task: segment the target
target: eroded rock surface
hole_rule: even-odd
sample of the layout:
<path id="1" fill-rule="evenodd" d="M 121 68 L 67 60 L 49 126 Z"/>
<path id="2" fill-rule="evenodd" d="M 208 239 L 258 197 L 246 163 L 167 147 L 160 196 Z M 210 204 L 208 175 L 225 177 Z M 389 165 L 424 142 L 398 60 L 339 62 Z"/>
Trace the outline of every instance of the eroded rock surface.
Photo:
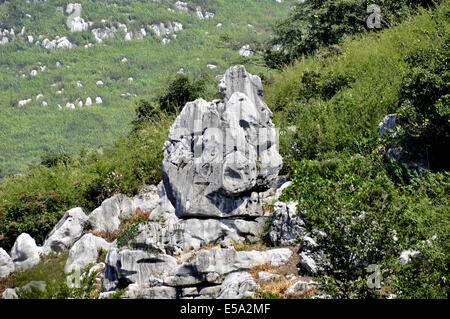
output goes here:
<path id="1" fill-rule="evenodd" d="M 272 114 L 264 102 L 262 94 L 262 86 L 260 78 L 247 73 L 243 66 L 235 66 L 227 71 L 218 88 L 225 102 L 218 100 L 209 103 L 202 99 L 187 103 L 171 128 L 168 141 L 164 145 L 164 157 L 162 165 L 162 171 L 165 190 L 168 198 L 174 207 L 177 217 L 202 217 L 225 218 L 236 216 L 259 216 L 263 215 L 262 204 L 259 200 L 258 191 L 268 190 L 275 182 L 282 165 L 282 159 L 277 150 L 276 131 L 271 119 Z"/>

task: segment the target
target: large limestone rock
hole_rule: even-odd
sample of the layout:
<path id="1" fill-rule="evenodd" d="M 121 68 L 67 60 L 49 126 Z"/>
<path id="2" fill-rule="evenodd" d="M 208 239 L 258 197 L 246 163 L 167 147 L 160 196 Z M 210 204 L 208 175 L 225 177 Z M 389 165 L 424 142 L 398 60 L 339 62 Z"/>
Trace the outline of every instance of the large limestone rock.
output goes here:
<path id="1" fill-rule="evenodd" d="M 140 250 L 122 249 L 113 248 L 108 253 L 106 260 L 105 279 L 103 283 L 103 291 L 126 287 L 132 284 L 142 287 L 164 286 L 169 287 L 189 287 L 203 285 L 217 285 L 222 283 L 226 275 L 230 273 L 249 269 L 260 264 L 267 264 L 277 266 L 285 263 L 292 255 L 292 251 L 286 248 L 282 249 L 274 249 L 266 251 L 237 251 L 233 248 L 224 248 L 216 247 L 212 249 L 202 249 L 183 262 L 179 262 L 174 256 Z"/>
<path id="2" fill-rule="evenodd" d="M 85 235 L 78 241 L 73 245 L 69 252 L 69 255 L 64 269 L 66 273 L 70 273 L 74 270 L 76 271 L 80 271 L 87 267 L 89 264 L 96 263 L 99 253 L 99 249 L 107 250 L 111 248 L 111 244 L 107 242 L 102 238 L 93 235 L 89 233 Z"/>
<path id="3" fill-rule="evenodd" d="M 162 164 L 162 172 L 164 185 L 167 196 L 174 207 L 176 215 L 180 217 L 202 217 L 225 218 L 237 216 L 259 216 L 263 215 L 262 204 L 259 200 L 258 191 L 267 190 L 275 183 L 283 161 L 277 150 L 276 131 L 271 119 L 272 114 L 264 102 L 262 94 L 262 86 L 260 78 L 247 73 L 243 65 L 230 68 L 226 73 L 219 87 L 219 89 L 225 103 L 219 101 L 207 102 L 202 99 L 187 103 L 171 128 L 168 141 L 164 145 L 164 158 Z"/>
<path id="4" fill-rule="evenodd" d="M 15 270 L 14 264 L 11 258 L 8 254 L 4 249 L 0 248 L 0 278 L 6 277 Z"/>
<path id="5" fill-rule="evenodd" d="M 47 254 L 52 251 L 59 253 L 69 249 L 83 234 L 84 227 L 88 219 L 80 207 L 67 211 L 63 217 L 49 234 L 48 234 L 43 246 L 42 249 L 45 254 Z"/>
<path id="6" fill-rule="evenodd" d="M 26 233 L 22 233 L 16 240 L 13 246 L 10 254 L 16 269 L 25 270 L 30 268 L 34 266 L 39 263 L 40 259 L 41 248 L 37 246 L 34 239 L 30 235 Z"/>

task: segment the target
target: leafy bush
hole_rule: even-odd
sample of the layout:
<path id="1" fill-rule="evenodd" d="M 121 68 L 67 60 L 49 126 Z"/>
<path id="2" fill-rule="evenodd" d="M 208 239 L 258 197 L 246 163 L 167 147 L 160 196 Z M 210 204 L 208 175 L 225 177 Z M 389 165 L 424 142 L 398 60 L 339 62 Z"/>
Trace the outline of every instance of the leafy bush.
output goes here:
<path id="1" fill-rule="evenodd" d="M 401 105 L 398 116 L 401 124 L 401 134 L 408 144 L 414 146 L 419 152 L 426 153 L 431 169 L 450 169 L 450 156 L 441 150 L 450 149 L 450 70 L 449 65 L 450 59 L 448 53 L 450 49 L 450 41 L 448 37 L 442 46 L 433 50 L 415 50 L 405 58 L 412 70 L 404 76 L 400 92 Z"/>
<path id="2" fill-rule="evenodd" d="M 274 122 L 280 129 L 280 150 L 285 160 L 284 173 L 289 173 L 290 162 L 306 159 L 320 159 L 327 158 L 328 154 L 340 153 L 349 154 L 370 154 L 377 145 L 379 137 L 378 124 L 386 114 L 395 113 L 403 100 L 401 93 L 404 80 L 413 68 L 407 57 L 417 50 L 436 51 L 443 47 L 447 35 L 448 23 L 446 7 L 443 3 L 434 10 L 420 10 L 421 14 L 409 19 L 402 24 L 376 33 L 370 33 L 358 39 L 345 38 L 337 49 L 327 49 L 330 54 L 318 54 L 297 60 L 294 65 L 287 67 L 282 71 L 273 73 L 273 80 L 265 88 L 265 98 L 270 109 L 274 111 Z M 429 60 L 428 56 L 423 56 L 422 61 Z M 448 140 L 441 134 L 441 141 Z M 439 83 L 445 83 L 443 77 Z"/>
<path id="3" fill-rule="evenodd" d="M 413 185 L 398 186 L 390 178 L 384 167 L 384 161 L 380 155 L 364 157 L 358 155 L 351 157 L 337 157 L 322 161 L 313 161 L 305 160 L 295 163 L 292 179 L 293 184 L 283 196 L 282 200 L 298 200 L 297 212 L 305 217 L 307 226 L 316 237 L 318 246 L 312 249 L 325 255 L 323 266 L 325 275 L 322 279 L 324 285 L 323 290 L 337 298 L 349 298 L 386 297 L 386 291 L 399 293 L 404 297 L 444 297 L 449 291 L 445 285 L 450 255 L 448 248 L 448 234 L 450 227 L 448 212 L 448 196 L 450 189 L 450 174 L 438 174 L 416 179 Z M 423 241 L 429 240 L 437 235 L 433 249 L 425 253 L 430 259 L 424 259 L 418 264 L 408 265 L 405 269 L 398 264 L 397 259 L 401 250 L 416 247 Z M 376 264 L 383 268 L 385 278 L 383 290 L 369 290 L 366 283 L 367 274 L 366 266 Z M 413 272 L 428 285 L 422 289 L 413 289 L 420 283 L 407 281 Z"/>
<path id="4" fill-rule="evenodd" d="M 192 81 L 189 78 L 189 77 L 183 74 L 177 74 L 173 80 L 169 82 L 168 86 L 158 99 L 159 104 L 161 111 L 165 112 L 172 113 L 177 109 L 182 108 L 187 102 L 192 101 L 196 99 L 201 96 L 205 89 L 205 78 L 200 78 L 196 80 Z"/>
<path id="5" fill-rule="evenodd" d="M 2 247 L 6 248 L 11 247 L 15 240 L 21 233 L 25 232 L 29 234 L 35 239 L 38 244 L 42 244 L 47 233 L 51 231 L 53 227 L 63 215 L 66 207 L 70 200 L 58 192 L 52 191 L 43 193 L 39 192 L 27 193 L 21 193 L 15 201 L 11 202 L 0 203 L 0 219 L 1 223 L 0 230 L 2 235 L 1 240 Z"/>
<path id="6" fill-rule="evenodd" d="M 48 167 L 50 167 L 58 165 L 67 165 L 69 164 L 71 160 L 71 156 L 69 154 L 62 152 L 63 153 L 49 152 L 47 153 L 46 153 L 42 156 L 41 165 Z"/>

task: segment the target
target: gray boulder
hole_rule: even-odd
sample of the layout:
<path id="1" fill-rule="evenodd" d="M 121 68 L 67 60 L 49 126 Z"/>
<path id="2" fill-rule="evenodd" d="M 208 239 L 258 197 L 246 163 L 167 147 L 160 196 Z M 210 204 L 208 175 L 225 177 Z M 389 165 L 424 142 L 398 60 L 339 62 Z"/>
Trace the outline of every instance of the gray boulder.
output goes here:
<path id="1" fill-rule="evenodd" d="M 272 114 L 262 99 L 262 86 L 259 77 L 248 74 L 243 66 L 237 66 L 228 70 L 219 88 L 224 99 L 225 104 L 217 100 L 209 103 L 202 99 L 187 103 L 171 128 L 168 141 L 164 145 L 164 156 L 162 164 L 162 171 L 165 193 L 175 209 L 176 215 L 180 217 L 203 217 L 224 218 L 240 216 L 251 216 L 255 217 L 263 215 L 262 205 L 257 190 L 271 188 L 275 182 L 282 165 L 282 159 L 277 150 L 277 145 L 275 128 L 271 120 Z"/>
<path id="2" fill-rule="evenodd" d="M 228 275 L 225 279 L 221 287 L 221 289 L 217 299 L 240 299 L 246 297 L 252 297 L 257 289 L 259 289 L 259 285 L 255 282 L 253 278 L 249 273 L 245 272 L 236 272 Z"/>
<path id="3" fill-rule="evenodd" d="M 197 273 L 202 274 L 215 272 L 222 275 L 237 271 L 250 269 L 256 265 L 268 263 L 269 265 L 278 266 L 284 264 L 292 256 L 292 251 L 287 248 L 275 249 L 264 251 L 258 251 L 254 250 L 250 251 L 237 251 L 233 248 L 217 248 L 200 250 L 192 263 L 194 266 Z"/>
<path id="4" fill-rule="evenodd" d="M 299 254 L 300 262 L 300 263 L 307 272 L 313 274 L 317 274 L 320 269 L 316 262 L 316 261 L 313 254 L 304 251 Z"/>
<path id="5" fill-rule="evenodd" d="M 12 259 L 16 269 L 25 270 L 30 268 L 34 266 L 40 262 L 40 258 L 41 248 L 37 246 L 34 239 L 30 235 L 26 233 L 21 233 L 16 240 L 12 248 L 10 255 Z"/>
<path id="6" fill-rule="evenodd" d="M 288 244 L 292 244 L 296 240 L 306 233 L 305 224 L 303 220 L 296 214 L 297 202 L 282 203 L 284 202 L 276 202 L 274 205 L 274 213 L 272 221 L 270 227 L 268 235 L 271 242 L 276 245 L 281 244 L 283 245 Z"/>
<path id="7" fill-rule="evenodd" d="M 139 193 L 139 194 L 132 198 L 122 194 L 119 194 L 107 199 L 89 215 L 89 222 L 93 230 L 98 231 L 114 232 L 114 231 L 118 230 L 122 219 L 126 217 L 130 217 L 135 213 L 138 208 L 144 212 L 153 210 L 158 205 L 159 201 L 156 186 L 150 186 Z"/>
<path id="8" fill-rule="evenodd" d="M 3 300 L 4 299 L 18 299 L 18 294 L 17 296 L 16 288 L 6 288 L 2 295 Z"/>
<path id="9" fill-rule="evenodd" d="M 107 250 L 111 248 L 111 244 L 107 242 L 102 238 L 93 235 L 89 233 L 85 235 L 73 245 L 69 252 L 69 255 L 65 265 L 64 269 L 66 273 L 70 273 L 74 270 L 79 272 L 92 263 L 96 263 L 98 255 L 100 249 Z"/>
<path id="10" fill-rule="evenodd" d="M 177 259 L 171 256 L 163 254 L 153 254 L 142 250 L 118 249 L 113 248 L 108 253 L 106 259 L 105 279 L 103 283 L 103 290 L 108 291 L 116 289 L 120 282 L 124 282 L 128 285 L 133 284 L 140 286 L 145 286 L 149 284 L 151 279 L 162 283 L 164 278 L 174 274 L 174 270 L 178 270 L 178 264 Z"/>
<path id="11" fill-rule="evenodd" d="M 423 257 L 423 256 L 422 252 L 414 250 L 406 250 L 402 251 L 398 259 L 401 264 L 404 265 L 405 265 L 415 259 L 418 259 Z"/>
<path id="12" fill-rule="evenodd" d="M 111 249 L 108 253 L 106 260 L 105 279 L 103 283 L 103 291 L 111 291 L 122 285 L 135 284 L 140 287 L 156 286 L 189 287 L 203 285 L 218 285 L 222 283 L 224 276 L 232 272 L 247 270 L 259 264 L 268 264 L 276 266 L 286 263 L 293 253 L 288 249 L 276 249 L 265 251 L 237 251 L 233 248 L 224 248 L 216 247 L 212 249 L 202 249 L 191 256 L 190 260 L 181 263 L 175 258 L 166 254 L 156 253 L 141 250 L 121 249 Z"/>
<path id="13" fill-rule="evenodd" d="M 319 286 L 319 283 L 314 281 L 308 280 L 310 281 L 303 280 L 299 280 L 289 287 L 284 294 L 285 296 L 302 294 L 303 293 L 310 289 L 315 288 Z"/>
<path id="14" fill-rule="evenodd" d="M 67 250 L 82 236 L 84 228 L 88 218 L 84 213 L 81 208 L 77 207 L 67 211 L 61 220 L 57 224 L 52 231 L 48 234 L 46 239 L 42 248 L 43 253 L 47 254 L 51 251 L 55 252 L 60 253 Z"/>
<path id="15" fill-rule="evenodd" d="M 0 278 L 2 278 L 6 277 L 13 272 L 14 272 L 15 268 L 13 261 L 6 251 L 4 249 L 0 248 Z"/>
<path id="16" fill-rule="evenodd" d="M 396 121 L 397 115 L 395 114 L 387 114 L 383 119 L 378 125 L 379 129 L 380 137 L 384 137 L 387 133 L 391 137 L 396 137 L 398 132 L 398 128 L 396 125 Z"/>

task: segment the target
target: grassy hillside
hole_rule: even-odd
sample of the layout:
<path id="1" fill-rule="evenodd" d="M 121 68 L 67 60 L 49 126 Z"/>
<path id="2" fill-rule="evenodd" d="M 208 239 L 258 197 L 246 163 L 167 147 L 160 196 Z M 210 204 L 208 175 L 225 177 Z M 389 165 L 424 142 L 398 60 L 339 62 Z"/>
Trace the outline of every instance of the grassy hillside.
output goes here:
<path id="1" fill-rule="evenodd" d="M 435 10 L 420 10 L 419 15 L 409 17 L 398 26 L 379 32 L 346 38 L 338 45 L 321 49 L 314 55 L 306 57 L 276 73 L 265 91 L 268 104 L 275 112 L 275 119 L 281 130 L 281 148 L 285 161 L 285 172 L 290 174 L 293 186 L 288 189 L 282 200 L 298 200 L 298 212 L 307 218 L 309 230 L 319 229 L 325 231 L 326 236 L 318 235 L 317 250 L 324 252 L 330 261 L 327 276 L 321 277 L 325 290 L 335 298 L 386 298 L 391 292 L 399 298 L 448 298 L 448 288 L 450 213 L 450 172 L 445 169 L 418 172 L 406 170 L 401 162 L 387 163 L 384 154 L 390 142 L 380 138 L 378 124 L 388 113 L 401 113 L 414 104 L 424 113 L 419 116 L 413 112 L 411 120 L 414 133 L 418 136 L 423 132 L 450 131 L 450 116 L 448 100 L 449 77 L 448 51 L 450 40 L 449 1 L 442 1 Z M 365 273 L 368 264 L 381 266 L 383 279 L 382 290 L 367 289 Z M 422 256 L 403 267 L 396 261 L 402 250 L 419 250 Z M 432 134 L 426 137 L 433 142 L 448 145 L 448 136 Z M 434 112 L 439 112 L 439 121 L 433 122 Z M 419 149 L 427 146 L 416 142 L 413 146 Z M 442 152 L 433 155 L 445 158 Z"/>
<path id="2" fill-rule="evenodd" d="M 64 13 L 70 1 L 54 0 L 27 3 L 21 0 L 13 0 L 8 4 L 0 4 L 0 29 L 15 29 L 16 39 L 0 49 L 0 177 L 11 172 L 23 171 L 31 161 L 38 161 L 44 152 L 66 152 L 74 154 L 84 148 L 99 148 L 109 145 L 129 131 L 136 101 L 142 98 L 149 99 L 161 90 L 169 77 L 173 75 L 182 67 L 191 78 L 208 73 L 212 78 L 210 86 L 215 87 L 214 76 L 222 74 L 229 65 L 244 60 L 237 52 L 245 43 L 256 48 L 267 39 L 272 23 L 289 12 L 289 0 L 279 4 L 273 0 L 254 1 L 226 0 L 189 1 L 189 13 L 179 12 L 174 5 L 175 1 L 163 1 L 156 3 L 149 1 L 76 1 L 82 4 L 81 18 L 94 24 L 86 31 L 72 33 L 66 25 L 68 14 Z M 91 29 L 117 26 L 124 23 L 130 32 L 145 28 L 148 32 L 143 40 L 124 41 L 125 32 L 119 30 L 114 37 L 97 44 Z M 158 23 L 168 23 L 173 21 L 180 22 L 184 30 L 175 33 L 177 37 L 164 46 L 161 39 L 147 26 Z M 57 36 L 66 36 L 70 42 L 77 45 L 75 49 L 49 50 L 35 45 L 35 41 L 51 40 Z M 67 103 L 85 102 L 89 96 L 93 101 L 93 105 L 71 110 L 65 107 Z M 201 20 L 196 17 L 195 10 L 198 5 L 202 10 L 215 13 L 213 18 Z M 262 72 L 259 57 L 254 57 L 250 69 L 255 73 Z M 26 106 L 20 107 L 18 101 L 32 99 Z M 102 97 L 103 104 L 95 105 L 95 97 Z M 33 43 L 28 43 L 28 36 L 33 36 Z M 24 37 L 19 34 L 24 26 L 25 32 Z M 207 64 L 216 65 L 215 69 L 208 68 Z M 31 70 L 36 70 L 38 75 L 31 75 Z M 95 85 L 100 80 L 105 84 Z M 128 62 L 121 62 L 125 56 Z M 44 100 L 49 106 L 42 106 Z M 57 11 L 60 6 L 64 12 Z M 90 43 L 91 47 L 85 48 Z"/>

